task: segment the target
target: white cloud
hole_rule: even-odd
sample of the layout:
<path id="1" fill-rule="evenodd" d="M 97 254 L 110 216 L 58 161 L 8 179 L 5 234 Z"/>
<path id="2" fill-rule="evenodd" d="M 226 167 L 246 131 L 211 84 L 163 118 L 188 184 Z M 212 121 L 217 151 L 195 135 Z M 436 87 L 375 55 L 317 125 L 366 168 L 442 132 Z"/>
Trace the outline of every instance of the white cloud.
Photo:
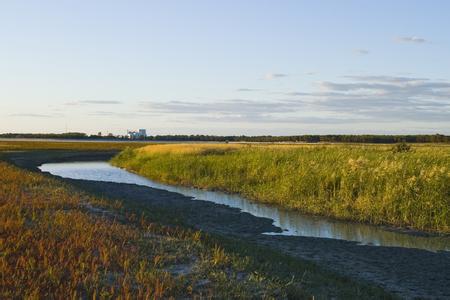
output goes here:
<path id="1" fill-rule="evenodd" d="M 381 76 L 373 75 L 365 76 L 362 75 L 358 76 L 343 76 L 343 78 L 350 79 L 358 81 L 377 82 L 392 83 L 402 83 L 413 82 L 422 81 L 426 81 L 429 79 L 423 78 L 406 77 L 394 76 Z"/>
<path id="2" fill-rule="evenodd" d="M 450 81 L 435 81 L 424 78 L 386 76 L 345 76 L 346 81 L 338 82 L 320 82 L 316 91 L 310 92 L 295 92 L 283 93 L 287 99 L 268 100 L 242 99 L 216 100 L 208 102 L 176 101 L 162 102 L 145 102 L 140 104 L 143 108 L 155 113 L 172 114 L 188 119 L 203 120 L 213 119 L 217 121 L 230 122 L 237 121 L 249 123 L 274 123 L 348 124 L 370 122 L 374 123 L 391 122 L 450 122 Z"/>
<path id="3" fill-rule="evenodd" d="M 425 43 L 428 41 L 423 38 L 415 36 L 404 36 L 402 37 L 397 37 L 396 40 L 398 42 L 411 43 L 415 43 L 420 44 Z"/>

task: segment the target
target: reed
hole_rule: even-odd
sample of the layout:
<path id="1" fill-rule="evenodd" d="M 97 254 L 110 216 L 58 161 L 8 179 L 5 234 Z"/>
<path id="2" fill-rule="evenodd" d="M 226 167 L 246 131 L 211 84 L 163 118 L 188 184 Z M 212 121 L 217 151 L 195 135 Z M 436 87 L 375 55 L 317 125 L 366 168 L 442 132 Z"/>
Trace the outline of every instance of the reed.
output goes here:
<path id="1" fill-rule="evenodd" d="M 243 144 L 173 144 L 169 145 L 153 145 L 136 149 L 127 149 L 113 159 L 112 163 L 152 179 L 162 182 L 237 193 L 256 201 L 273 204 L 307 213 L 327 216 L 341 219 L 411 228 L 433 232 L 450 233 L 450 145 L 416 145 L 410 148 L 381 145 L 336 145 L 279 145 Z"/>

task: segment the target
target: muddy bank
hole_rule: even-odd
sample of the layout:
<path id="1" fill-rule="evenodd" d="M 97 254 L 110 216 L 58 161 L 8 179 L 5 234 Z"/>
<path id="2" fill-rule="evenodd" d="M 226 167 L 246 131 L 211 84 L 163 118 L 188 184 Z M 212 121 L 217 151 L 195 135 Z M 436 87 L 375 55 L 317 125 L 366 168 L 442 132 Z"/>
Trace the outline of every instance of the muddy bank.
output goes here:
<path id="1" fill-rule="evenodd" d="M 272 220 L 255 217 L 247 213 L 242 213 L 237 209 L 204 201 L 194 200 L 179 194 L 136 185 L 75 180 L 65 180 L 87 191 L 99 193 L 107 197 L 113 197 L 125 199 L 132 202 L 145 203 L 150 206 L 166 207 L 176 213 L 178 212 L 189 225 L 207 232 L 232 236 L 265 245 L 293 256 L 312 261 L 320 265 L 344 275 L 373 283 L 403 297 L 425 297 L 450 298 L 450 252 L 435 253 L 421 250 L 402 248 L 361 246 L 355 243 L 341 240 L 287 236 L 271 236 L 263 234 L 264 232 L 281 230 L 272 225 Z"/>
<path id="2" fill-rule="evenodd" d="M 402 297 L 409 298 L 419 297 L 424 298 L 450 298 L 450 252 L 444 252 L 434 253 L 427 251 L 413 249 L 361 246 L 356 243 L 338 240 L 303 237 L 281 236 L 268 236 L 261 233 L 279 230 L 273 226 L 271 220 L 257 217 L 226 206 L 203 201 L 194 200 L 179 194 L 137 185 L 116 183 L 63 179 L 82 189 L 109 197 L 123 199 L 130 202 L 151 207 L 166 208 L 175 214 L 179 214 L 187 224 L 211 233 L 221 234 L 247 240 L 279 250 L 291 256 L 313 261 L 320 265 L 344 275 L 357 279 L 370 282 Z M 9 161 L 21 167 L 33 170 L 42 163 L 52 162 L 105 160 L 113 156 L 113 152 L 105 153 L 54 151 L 42 151 L 30 153 L 11 153 L 5 154 Z"/>
<path id="3" fill-rule="evenodd" d="M 120 152 L 115 150 L 107 151 L 78 151 L 56 150 L 48 150 L 44 151 L 38 150 L 36 151 L 10 151 L 0 152 L 0 158 L 9 162 L 19 167 L 33 171 L 40 171 L 37 167 L 45 163 L 54 162 L 52 163 L 78 161 L 107 161 Z"/>

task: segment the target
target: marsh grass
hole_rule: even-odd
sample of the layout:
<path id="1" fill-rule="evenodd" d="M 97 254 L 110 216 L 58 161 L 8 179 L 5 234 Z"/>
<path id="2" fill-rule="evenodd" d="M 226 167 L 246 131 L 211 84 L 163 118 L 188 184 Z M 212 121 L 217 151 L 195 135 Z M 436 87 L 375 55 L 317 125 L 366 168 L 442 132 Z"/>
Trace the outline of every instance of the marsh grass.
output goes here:
<path id="1" fill-rule="evenodd" d="M 199 232 L 175 226 L 169 227 L 153 222 L 149 216 L 135 214 L 132 209 L 126 209 L 120 201 L 109 201 L 80 192 L 55 179 L 51 179 L 39 174 L 23 171 L 0 161 L 0 299 L 18 298 L 47 299 L 108 299 L 112 298 L 127 299 L 152 299 L 172 297 L 197 297 L 211 295 L 221 298 L 248 298 L 258 294 L 263 298 L 286 298 L 287 294 L 284 288 L 288 281 L 263 272 L 262 279 L 257 280 L 251 275 L 259 269 L 252 258 L 228 251 Z M 308 295 L 299 287 L 296 295 Z M 180 268 L 188 270 L 180 273 L 172 271 Z"/>
<path id="2" fill-rule="evenodd" d="M 23 170 L 1 161 L 0 154 L 0 299 L 140 299 L 185 298 L 203 299 L 214 298 L 311 299 L 313 294 L 316 299 L 387 298 L 392 297 L 379 288 L 355 281 L 325 270 L 313 264 L 246 241 L 216 235 L 212 236 L 192 229 L 184 225 L 182 212 L 162 209 L 143 203 L 107 198 L 84 186 L 77 187 L 62 180 Z M 143 143 L 94 143 L 0 142 L 0 151 L 49 150 L 109 150 L 127 146 L 138 147 Z M 208 146 L 199 151 L 203 155 L 226 155 L 247 145 L 217 148 Z M 134 155 L 131 149 L 123 152 Z"/>
<path id="3" fill-rule="evenodd" d="M 450 147 L 446 145 L 416 145 L 405 151 L 393 151 L 390 145 L 316 145 L 200 144 L 172 144 L 142 147 L 138 149 L 127 149 L 113 159 L 112 163 L 152 179 L 172 184 L 177 184 L 241 194 L 253 200 L 273 204 L 307 213 L 329 216 L 335 218 L 402 227 L 409 227 L 426 231 L 450 233 Z"/>

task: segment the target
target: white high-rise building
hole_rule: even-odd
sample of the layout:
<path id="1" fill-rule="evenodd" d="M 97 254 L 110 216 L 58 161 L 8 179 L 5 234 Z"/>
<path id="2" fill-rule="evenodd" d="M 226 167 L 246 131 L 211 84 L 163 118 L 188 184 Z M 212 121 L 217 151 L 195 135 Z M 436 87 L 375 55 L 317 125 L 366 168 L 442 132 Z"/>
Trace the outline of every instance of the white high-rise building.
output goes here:
<path id="1" fill-rule="evenodd" d="M 147 129 L 139 129 L 139 136 L 142 137 L 147 137 L 146 130 Z"/>
<path id="2" fill-rule="evenodd" d="M 143 139 L 147 137 L 146 129 L 140 129 L 137 131 L 132 131 L 128 130 L 127 133 L 127 137 L 130 139 Z"/>

